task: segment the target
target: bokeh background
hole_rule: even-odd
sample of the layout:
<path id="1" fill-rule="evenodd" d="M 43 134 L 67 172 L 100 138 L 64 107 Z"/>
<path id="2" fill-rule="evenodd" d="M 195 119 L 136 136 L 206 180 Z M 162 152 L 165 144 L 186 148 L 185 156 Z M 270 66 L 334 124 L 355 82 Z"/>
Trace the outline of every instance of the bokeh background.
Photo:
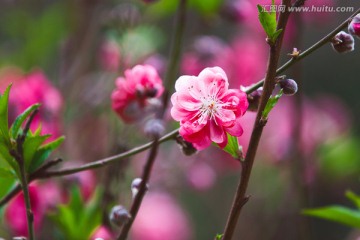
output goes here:
<path id="1" fill-rule="evenodd" d="M 163 78 L 166 71 L 172 34 L 174 30 L 174 18 L 178 1 L 172 0 L 147 1 L 83 0 L 2 0 L 0 4 L 0 91 L 13 82 L 10 100 L 10 121 L 31 104 L 41 101 L 42 107 L 33 125 L 34 130 L 41 122 L 43 132 L 67 138 L 56 155 L 64 159 L 63 167 L 70 167 L 116 154 L 149 141 L 143 132 L 144 121 L 126 125 L 112 110 L 110 96 L 115 87 L 115 79 L 123 74 L 124 70 L 139 64 L 152 64 Z M 337 204 L 353 207 L 344 195 L 346 189 L 360 194 L 360 125 L 359 76 L 360 40 L 356 38 L 355 51 L 347 54 L 337 54 L 329 43 L 284 73 L 299 83 L 299 93 L 293 97 L 284 96 L 272 113 L 262 138 L 248 192 L 251 196 L 242 213 L 234 239 L 258 240 L 299 239 L 354 240 L 360 237 L 360 232 L 345 226 L 323 220 L 314 219 L 301 214 L 301 209 Z M 212 239 L 223 230 L 241 171 L 239 164 L 226 153 L 214 146 L 189 157 L 184 155 L 174 141 L 161 145 L 150 183 L 150 187 L 130 236 L 134 240 L 170 240 Z M 35 225 L 38 239 L 93 239 L 97 236 L 112 240 L 119 230 L 107 220 L 113 205 L 121 204 L 129 209 L 132 200 L 130 185 L 133 179 L 140 176 L 147 151 L 96 171 L 89 171 L 59 179 L 33 182 L 30 189 L 35 216 Z M 182 58 L 178 74 L 197 75 L 204 67 L 221 66 L 228 75 L 231 87 L 249 86 L 264 77 L 268 53 L 264 34 L 257 19 L 256 3 L 269 4 L 268 0 L 189 0 Z M 284 42 L 282 64 L 294 47 L 304 50 L 320 39 L 351 15 L 351 12 L 302 12 L 291 16 Z M 6 239 L 27 233 L 22 198 L 19 194 L 8 206 L 0 210 L 1 217 L 0 236 Z M 59 204 L 67 204 L 77 193 L 80 188 L 81 202 L 89 204 L 92 195 L 96 195 L 98 217 L 93 221 L 78 208 L 74 222 L 59 212 Z M 360 8 L 360 2 L 352 0 L 308 0 L 306 6 L 340 6 Z M 238 139 L 246 152 L 255 113 L 249 111 L 243 118 L 244 135 Z M 166 128 L 170 131 L 179 126 L 167 114 Z M 80 237 L 73 237 L 69 226 L 76 227 Z M 88 222 L 83 233 L 78 224 L 82 221 Z M 9 188 L 1 186 L 0 197 L 4 196 Z"/>

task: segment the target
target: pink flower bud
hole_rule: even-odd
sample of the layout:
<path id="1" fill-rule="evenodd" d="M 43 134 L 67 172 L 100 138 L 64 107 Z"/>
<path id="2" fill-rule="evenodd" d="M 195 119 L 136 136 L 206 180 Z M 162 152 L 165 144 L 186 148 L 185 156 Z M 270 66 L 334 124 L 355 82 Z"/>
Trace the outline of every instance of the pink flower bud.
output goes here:
<path id="1" fill-rule="evenodd" d="M 298 91 L 298 87 L 296 82 L 294 80 L 290 79 L 282 79 L 278 82 L 283 91 L 284 94 L 287 95 L 293 95 Z"/>
<path id="2" fill-rule="evenodd" d="M 118 205 L 112 208 L 110 215 L 110 221 L 119 227 L 120 227 L 127 223 L 131 217 L 131 216 L 128 211 L 124 206 Z"/>
<path id="3" fill-rule="evenodd" d="M 342 31 L 337 34 L 334 37 L 331 41 L 333 49 L 337 52 L 340 53 L 345 53 L 350 52 L 354 50 L 354 40 L 353 36 L 343 31 Z"/>
<path id="4" fill-rule="evenodd" d="M 348 28 L 349 33 L 356 37 L 360 38 L 360 14 L 357 14 L 352 20 L 349 25 Z"/>

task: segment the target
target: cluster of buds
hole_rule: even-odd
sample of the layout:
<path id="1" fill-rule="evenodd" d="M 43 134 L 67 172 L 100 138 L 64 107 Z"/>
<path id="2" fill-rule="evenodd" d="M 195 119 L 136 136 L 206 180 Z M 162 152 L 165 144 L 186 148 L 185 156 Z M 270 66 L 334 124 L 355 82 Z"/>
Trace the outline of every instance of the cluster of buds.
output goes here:
<path id="1" fill-rule="evenodd" d="M 348 29 L 349 34 L 343 31 L 342 31 L 335 35 L 333 39 L 331 40 L 332 46 L 335 51 L 339 53 L 346 53 L 350 52 L 354 50 L 355 42 L 354 37 L 352 36 L 357 36 L 355 37 L 360 38 L 360 14 L 357 14 L 351 21 L 349 24 Z"/>

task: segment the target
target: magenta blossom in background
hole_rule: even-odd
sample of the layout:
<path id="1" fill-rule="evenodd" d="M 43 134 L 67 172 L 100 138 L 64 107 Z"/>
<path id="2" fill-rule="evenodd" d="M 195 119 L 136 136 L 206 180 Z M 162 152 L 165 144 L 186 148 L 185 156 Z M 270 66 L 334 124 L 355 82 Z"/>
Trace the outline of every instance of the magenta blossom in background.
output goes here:
<path id="1" fill-rule="evenodd" d="M 149 192 L 144 199 L 139 212 L 134 222 L 131 232 L 131 239 L 136 240 L 163 240 L 167 239 L 176 240 L 187 240 L 191 239 L 191 229 L 187 217 L 173 197 L 165 193 L 159 192 Z"/>
<path id="2" fill-rule="evenodd" d="M 203 149 L 211 145 L 211 142 L 215 142 L 222 148 L 227 145 L 227 133 L 238 137 L 242 135 L 243 131 L 240 122 L 240 117 L 246 112 L 248 105 L 246 94 L 238 89 L 228 89 L 228 80 L 224 71 L 218 67 L 204 69 L 198 76 L 182 76 L 176 82 L 175 86 L 176 92 L 172 95 L 171 100 L 173 106 L 171 110 L 171 115 L 176 121 L 180 121 L 180 128 L 179 133 L 185 140 L 190 142 L 199 150 Z"/>
<path id="3" fill-rule="evenodd" d="M 99 227 L 95 229 L 95 230 L 92 234 L 90 238 L 90 240 L 96 240 L 101 239 L 106 240 L 110 240 L 114 239 L 114 238 L 109 230 L 104 226 L 99 226 Z"/>
<path id="4" fill-rule="evenodd" d="M 160 97 L 164 90 L 161 79 L 158 74 L 155 68 L 149 65 L 138 65 L 133 68 L 125 71 L 125 77 L 119 77 L 116 81 L 116 87 L 111 96 L 113 109 L 124 121 L 129 123 L 143 118 L 145 113 L 146 114 L 153 109 L 150 108 L 159 104 L 153 101 L 153 100 Z"/>
<path id="5" fill-rule="evenodd" d="M 46 211 L 50 209 L 60 202 L 60 193 L 59 189 L 55 183 L 51 182 L 48 182 L 43 184 L 31 184 L 29 187 L 30 203 L 31 201 L 32 210 L 34 214 L 34 224 L 35 230 L 40 228 Z M 5 215 L 6 223 L 13 234 L 17 236 L 27 236 L 28 232 L 27 225 L 26 211 L 23 193 L 19 193 L 14 199 L 12 199 L 9 203 L 5 211 Z"/>
<path id="6" fill-rule="evenodd" d="M 115 72 L 117 71 L 120 65 L 120 56 L 121 58 L 120 52 L 120 48 L 116 41 L 112 40 L 105 40 L 102 44 L 100 48 L 100 52 L 99 54 L 100 59 L 100 63 L 103 69 L 108 71 Z"/>
<path id="7" fill-rule="evenodd" d="M 33 104 L 40 103 L 41 105 L 39 112 L 35 117 L 31 126 L 31 131 L 37 129 L 41 123 L 42 130 L 42 134 L 51 134 L 53 139 L 61 135 L 61 113 L 63 102 L 61 94 L 49 81 L 41 70 L 35 70 L 26 75 L 25 76 L 19 68 L 8 67 L 0 71 L 0 90 L 3 91 L 9 83 L 13 83 L 10 95 L 9 114 L 10 122 L 14 121 L 16 116 L 23 112 L 27 108 Z"/>

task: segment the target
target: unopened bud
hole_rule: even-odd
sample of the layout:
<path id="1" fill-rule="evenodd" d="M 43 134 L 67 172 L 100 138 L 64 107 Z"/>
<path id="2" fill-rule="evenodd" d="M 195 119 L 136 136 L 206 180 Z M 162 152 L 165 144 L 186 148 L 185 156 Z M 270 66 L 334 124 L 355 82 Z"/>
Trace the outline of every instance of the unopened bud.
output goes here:
<path id="1" fill-rule="evenodd" d="M 158 137 L 164 134 L 165 128 L 162 120 L 158 119 L 151 119 L 146 122 L 144 129 L 145 134 L 150 137 Z"/>
<path id="2" fill-rule="evenodd" d="M 262 87 L 247 95 L 247 97 L 249 104 L 248 110 L 251 111 L 257 111 L 260 101 L 261 96 L 263 92 L 263 88 Z"/>
<path id="3" fill-rule="evenodd" d="M 293 95 L 298 91 L 298 87 L 296 82 L 292 79 L 282 79 L 278 81 L 279 84 L 282 89 L 284 94 L 287 95 Z"/>
<path id="4" fill-rule="evenodd" d="M 349 33 L 356 37 L 360 38 L 360 14 L 357 14 L 352 20 L 349 25 L 348 28 Z"/>
<path id="5" fill-rule="evenodd" d="M 127 223 L 130 220 L 131 216 L 128 211 L 124 206 L 120 205 L 117 205 L 112 208 L 109 218 L 110 216 L 110 221 L 117 226 L 120 227 Z"/>
<path id="6" fill-rule="evenodd" d="M 185 141 L 180 135 L 176 137 L 176 141 L 178 144 L 183 153 L 187 156 L 189 156 L 194 154 L 198 151 L 196 149 L 192 144 L 192 143 Z"/>
<path id="7" fill-rule="evenodd" d="M 354 40 L 353 36 L 343 31 L 342 31 L 337 34 L 334 37 L 331 41 L 333 49 L 337 52 L 340 53 L 345 53 L 350 52 L 354 50 Z"/>
<path id="8" fill-rule="evenodd" d="M 142 183 L 142 179 L 140 178 L 135 178 L 132 183 L 131 186 L 132 195 L 133 199 L 134 199 L 138 192 L 139 192 L 141 183 Z M 146 184 L 146 192 L 149 188 L 149 184 Z"/>

